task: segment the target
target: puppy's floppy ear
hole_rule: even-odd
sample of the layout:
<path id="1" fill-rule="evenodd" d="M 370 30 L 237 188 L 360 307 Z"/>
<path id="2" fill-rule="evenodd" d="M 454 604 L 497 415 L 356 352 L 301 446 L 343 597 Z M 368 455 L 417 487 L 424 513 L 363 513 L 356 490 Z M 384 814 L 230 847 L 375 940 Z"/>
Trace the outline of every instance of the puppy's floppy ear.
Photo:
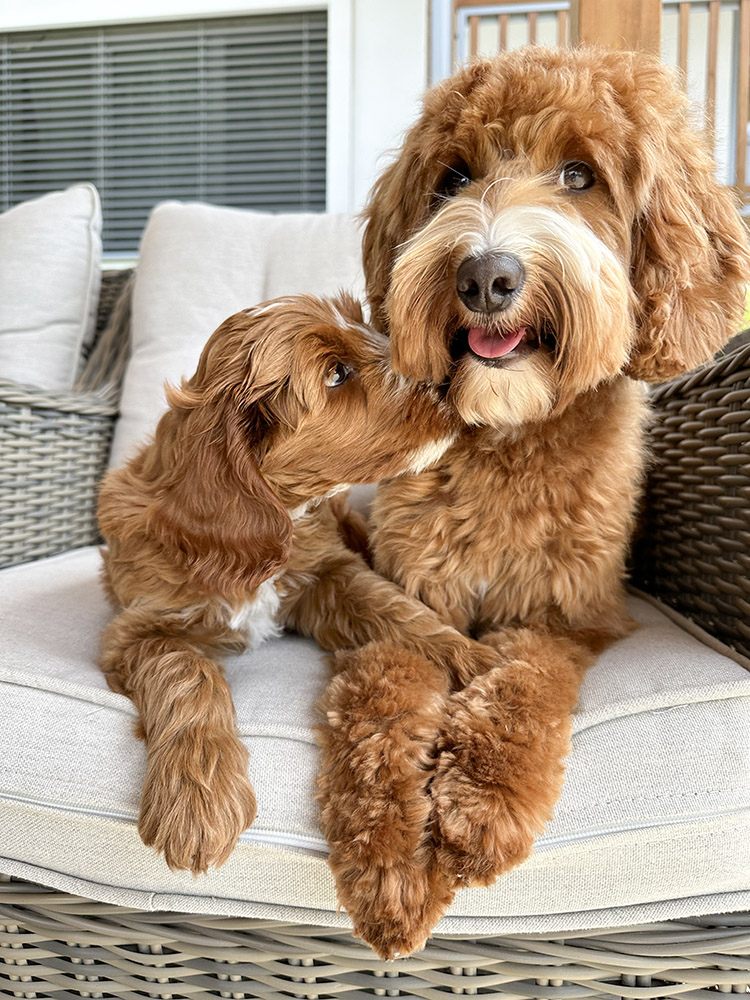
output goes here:
<path id="1" fill-rule="evenodd" d="M 252 425 L 251 411 L 243 411 L 230 394 L 199 403 L 186 384 L 182 389 L 169 391 L 171 407 L 158 427 L 154 446 L 158 449 L 160 475 L 154 484 L 153 499 L 148 515 L 148 529 L 188 573 L 192 583 L 202 591 L 222 595 L 245 594 L 279 571 L 288 559 L 293 526 L 287 512 L 262 476 L 253 449 L 262 431 Z"/>
<path id="2" fill-rule="evenodd" d="M 685 100 L 667 70 L 652 62 L 634 77 L 645 100 L 651 101 L 657 115 L 639 137 L 638 172 L 634 188 L 639 211 L 633 236 L 632 283 L 639 303 L 636 313 L 638 333 L 627 371 L 632 377 L 653 382 L 665 381 L 707 362 L 739 328 L 750 269 L 747 232 L 740 218 L 732 191 L 716 183 L 714 162 L 686 119 Z"/>

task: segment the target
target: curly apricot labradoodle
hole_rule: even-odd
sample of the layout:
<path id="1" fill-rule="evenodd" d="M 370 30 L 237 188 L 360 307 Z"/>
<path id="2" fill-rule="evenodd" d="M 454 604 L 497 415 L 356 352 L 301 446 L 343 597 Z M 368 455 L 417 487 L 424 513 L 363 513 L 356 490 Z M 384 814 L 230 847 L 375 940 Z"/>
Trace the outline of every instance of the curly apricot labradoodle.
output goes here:
<path id="1" fill-rule="evenodd" d="M 338 674 L 328 694 L 329 726 L 323 733 L 324 764 L 319 793 L 339 891 L 359 933 L 387 958 L 419 947 L 458 886 L 488 884 L 527 857 L 559 798 L 579 685 L 598 652 L 634 627 L 624 607 L 625 562 L 647 456 L 645 383 L 668 380 L 709 360 L 737 329 L 750 270 L 747 236 L 730 191 L 718 185 L 708 148 L 688 123 L 685 97 L 670 71 L 648 54 L 534 47 L 473 63 L 427 93 L 422 114 L 376 185 L 368 207 L 363 259 L 374 323 L 390 335 L 394 370 L 438 388 L 463 422 L 459 438 L 434 467 L 381 484 L 374 509 L 374 567 L 435 610 L 446 623 L 497 651 L 503 663 L 447 690 L 444 678 L 427 662 L 375 648 L 337 655 Z"/>

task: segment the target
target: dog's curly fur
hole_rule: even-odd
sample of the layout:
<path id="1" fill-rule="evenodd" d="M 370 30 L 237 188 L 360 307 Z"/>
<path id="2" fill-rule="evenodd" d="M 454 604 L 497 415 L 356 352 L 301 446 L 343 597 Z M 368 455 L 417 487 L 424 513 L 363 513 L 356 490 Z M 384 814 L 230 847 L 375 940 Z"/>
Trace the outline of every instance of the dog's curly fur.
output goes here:
<path id="1" fill-rule="evenodd" d="M 388 703 L 377 694 L 380 678 L 363 676 L 362 654 L 339 653 L 333 694 L 334 724 L 325 740 L 327 774 L 348 754 L 370 770 L 371 793 L 355 801 L 329 782 L 320 791 L 329 826 L 345 837 L 362 828 L 356 867 L 338 872 L 340 889 L 354 918 L 359 930 L 384 956 L 406 951 L 422 940 L 457 885 L 486 884 L 528 856 L 559 795 L 579 684 L 599 650 L 634 627 L 624 607 L 625 561 L 645 464 L 646 397 L 638 380 L 663 381 L 708 361 L 737 328 L 750 269 L 746 235 L 730 192 L 716 184 L 714 163 L 687 118 L 686 99 L 666 68 L 649 55 L 589 49 L 533 48 L 475 62 L 426 94 L 423 113 L 376 185 L 368 208 L 363 260 L 374 321 L 391 335 L 393 368 L 439 387 L 463 421 L 463 433 L 433 469 L 380 485 L 374 513 L 374 566 L 460 631 L 495 649 L 504 662 L 448 694 L 428 665 L 420 672 L 394 655 Z M 526 274 L 502 312 L 474 312 L 458 294 L 457 272 L 466 259 L 488 253 L 512 253 Z M 401 870 L 410 885 L 419 862 L 441 901 L 428 912 L 417 894 L 374 891 Z M 431 759 L 429 786 L 413 769 L 405 779 L 410 809 L 400 808 L 402 779 L 391 763 L 397 750 L 401 761 Z M 383 788 L 395 788 L 396 815 L 390 820 L 393 802 L 382 802 Z M 519 346 L 504 353 L 492 347 L 505 338 Z M 413 704 L 425 706 L 416 724 Z"/>
<path id="2" fill-rule="evenodd" d="M 139 711 L 139 734 L 147 745 L 147 768 L 138 828 L 144 841 L 163 853 L 170 867 L 200 872 L 226 861 L 239 836 L 253 821 L 257 807 L 248 775 L 248 754 L 236 731 L 234 707 L 218 656 L 259 642 L 287 624 L 317 639 L 326 650 L 357 647 L 374 640 L 398 644 L 393 669 L 400 669 L 400 656 L 421 653 L 441 677 L 464 677 L 500 662 L 495 653 L 446 626 L 435 613 L 372 571 L 365 560 L 367 546 L 363 523 L 336 497 L 325 499 L 349 482 L 368 482 L 424 467 L 439 456 L 455 437 L 457 421 L 432 390 L 396 376 L 388 366 L 388 340 L 363 324 L 360 305 L 347 297 L 330 301 L 305 296 L 277 300 L 232 316 L 211 336 L 194 377 L 168 392 L 169 406 L 153 437 L 128 464 L 107 474 L 100 492 L 99 521 L 107 546 L 103 552 L 105 585 L 118 613 L 104 634 L 101 664 L 111 688 L 130 697 Z"/>
<path id="3" fill-rule="evenodd" d="M 323 759 L 318 785 L 321 820 L 330 848 L 329 863 L 335 878 L 339 899 L 354 923 L 355 931 L 386 959 L 418 949 L 452 898 L 452 888 L 437 864 L 427 831 L 431 806 L 429 787 L 435 773 L 435 733 L 442 720 L 444 703 L 449 691 L 448 677 L 423 656 L 392 644 L 373 643 L 354 652 L 339 652 L 332 658 L 336 674 L 323 699 L 327 723 L 318 727 Z M 403 914 L 414 917 L 406 926 Z"/>

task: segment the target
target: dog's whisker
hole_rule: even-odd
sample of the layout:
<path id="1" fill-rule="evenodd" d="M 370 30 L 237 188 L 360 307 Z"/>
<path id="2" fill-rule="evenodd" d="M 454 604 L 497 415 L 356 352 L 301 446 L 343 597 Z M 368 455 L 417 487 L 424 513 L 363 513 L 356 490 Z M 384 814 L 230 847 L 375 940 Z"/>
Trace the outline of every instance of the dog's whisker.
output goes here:
<path id="1" fill-rule="evenodd" d="M 483 206 L 485 205 L 485 201 L 487 196 L 494 187 L 498 184 L 504 182 L 513 181 L 513 178 L 508 176 L 504 176 L 495 179 L 494 181 L 489 184 L 483 193 L 479 203 Z"/>
<path id="2" fill-rule="evenodd" d="M 465 175 L 455 167 L 448 164 L 441 160 L 437 160 L 438 163 L 458 176 L 465 177 Z M 442 197 L 446 197 L 447 201 L 447 195 Z"/>

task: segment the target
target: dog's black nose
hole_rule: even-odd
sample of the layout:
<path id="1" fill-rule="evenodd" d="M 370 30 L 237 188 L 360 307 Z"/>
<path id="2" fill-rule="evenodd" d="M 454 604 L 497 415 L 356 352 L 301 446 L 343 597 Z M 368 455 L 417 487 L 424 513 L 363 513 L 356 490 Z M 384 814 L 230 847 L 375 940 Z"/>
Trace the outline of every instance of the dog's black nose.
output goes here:
<path id="1" fill-rule="evenodd" d="M 516 255 L 506 252 L 499 252 L 466 258 L 458 268 L 456 285 L 458 294 L 463 303 L 473 311 L 487 314 L 503 310 L 509 306 L 513 297 L 522 287 L 525 275 L 523 264 Z"/>

